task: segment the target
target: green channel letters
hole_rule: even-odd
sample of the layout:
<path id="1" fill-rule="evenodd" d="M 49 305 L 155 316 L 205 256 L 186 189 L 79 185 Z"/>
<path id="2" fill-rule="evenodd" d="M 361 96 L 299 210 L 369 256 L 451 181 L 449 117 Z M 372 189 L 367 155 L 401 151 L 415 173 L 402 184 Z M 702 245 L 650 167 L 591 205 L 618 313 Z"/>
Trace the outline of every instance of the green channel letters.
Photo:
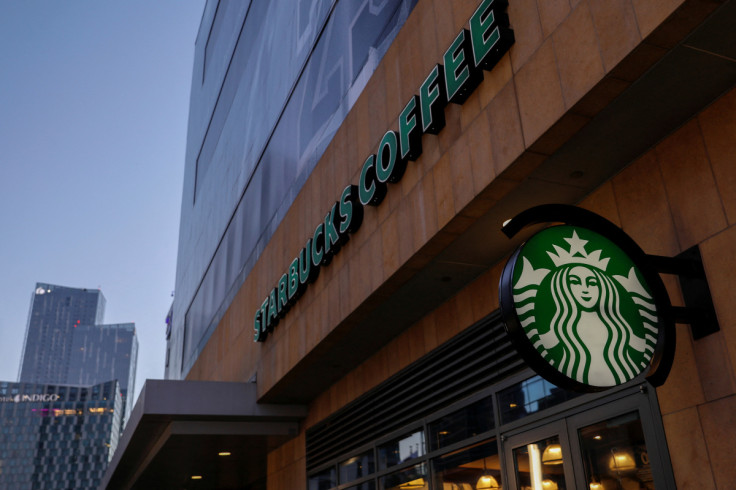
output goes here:
<path id="1" fill-rule="evenodd" d="M 312 245 L 312 251 L 311 255 L 312 263 L 312 267 L 316 268 L 320 266 L 322 262 L 324 254 L 324 224 L 320 223 L 315 229 L 313 236 Z"/>
<path id="2" fill-rule="evenodd" d="M 341 196 L 339 209 L 340 217 L 339 232 L 343 243 L 347 241 L 349 237 L 348 233 L 352 234 L 356 232 L 362 224 L 363 216 L 363 208 L 358 197 L 358 188 L 354 185 L 347 185 Z"/>
<path id="3" fill-rule="evenodd" d="M 398 183 L 404 175 L 408 160 L 415 161 L 422 153 L 422 134 L 438 135 L 445 125 L 445 108 L 449 101 L 461 105 L 483 79 L 482 69 L 490 70 L 514 42 L 513 32 L 509 28 L 508 18 L 504 11 L 508 4 L 506 0 L 483 0 L 469 21 L 470 30 L 462 29 L 443 56 L 444 64 L 436 64 L 420 86 L 418 95 L 412 95 L 399 116 L 399 131 L 387 130 L 380 142 L 376 153 L 367 157 L 362 166 L 358 184 L 345 187 L 338 201 L 332 205 L 325 217 L 305 244 L 254 316 L 255 341 L 263 342 L 278 321 L 305 291 L 308 285 L 316 280 L 321 266 L 326 266 L 349 238 L 349 234 L 357 232 L 363 222 L 364 206 L 379 206 L 387 194 L 387 183 Z"/>
<path id="4" fill-rule="evenodd" d="M 444 55 L 445 68 L 444 72 L 447 97 L 448 101 L 457 104 L 463 104 L 467 98 L 483 79 L 483 73 L 468 61 L 472 59 L 472 50 L 470 32 L 463 29 L 458 35 L 453 43 Z"/>
<path id="5" fill-rule="evenodd" d="M 484 0 L 470 19 L 470 29 L 473 52 L 474 65 L 485 70 L 491 70 L 514 42 L 513 32 L 509 28 L 509 22 L 507 14 L 503 11 L 508 5 L 507 1 L 495 0 Z"/>
<path id="6" fill-rule="evenodd" d="M 419 111 L 419 96 L 413 95 L 402 111 L 399 118 L 400 151 L 402 159 L 414 161 L 422 154 L 422 148 L 421 137 L 422 133 L 417 121 L 422 117 Z"/>
<path id="7" fill-rule="evenodd" d="M 283 317 L 288 309 L 289 304 L 288 299 L 288 295 L 287 291 L 288 287 L 288 274 L 283 274 L 278 283 L 278 303 L 277 308 L 279 316 Z"/>
<path id="8" fill-rule="evenodd" d="M 378 181 L 382 183 L 387 182 L 395 183 L 399 181 L 405 172 L 406 166 L 406 162 L 399 158 L 399 147 L 398 136 L 395 131 L 390 130 L 386 132 L 379 145 L 379 150 L 377 155 L 376 172 L 376 177 Z"/>
<path id="9" fill-rule="evenodd" d="M 325 217 L 324 222 L 324 252 L 323 265 L 326 265 L 334 254 L 339 250 L 340 238 L 337 227 L 338 223 L 337 221 L 339 217 L 337 213 L 338 203 L 335 203 Z"/>
<path id="10" fill-rule="evenodd" d="M 386 184 L 382 182 L 378 181 L 376 173 L 376 155 L 371 154 L 366 160 L 362 168 L 359 181 L 359 195 L 361 204 L 364 205 L 378 206 L 383 200 L 387 192 Z"/>
<path id="11" fill-rule="evenodd" d="M 309 283 L 313 282 L 318 276 L 319 270 L 317 267 L 313 267 L 312 262 L 312 254 L 313 240 L 310 238 L 307 242 L 304 248 L 300 251 L 299 258 L 299 280 L 301 285 L 305 286 Z"/>
<path id="12" fill-rule="evenodd" d="M 300 294 L 299 287 L 300 289 L 299 272 L 299 259 L 297 256 L 292 262 L 289 267 L 288 290 L 288 296 L 289 302 L 293 304 Z"/>
<path id="13" fill-rule="evenodd" d="M 590 386 L 607 387 L 622 384 L 638 376 L 649 366 L 658 337 L 658 314 L 651 291 L 638 268 L 620 248 L 605 237 L 584 228 L 563 225 L 549 228 L 532 237 L 523 247 L 514 265 L 513 278 L 513 299 L 518 318 L 527 337 L 537 351 L 550 365 L 569 378 Z"/>
<path id="14" fill-rule="evenodd" d="M 437 64 L 432 70 L 420 87 L 420 102 L 422 125 L 422 132 L 437 135 L 444 128 L 445 122 L 444 109 L 447 103 L 446 88 L 444 84 L 444 66 Z"/>

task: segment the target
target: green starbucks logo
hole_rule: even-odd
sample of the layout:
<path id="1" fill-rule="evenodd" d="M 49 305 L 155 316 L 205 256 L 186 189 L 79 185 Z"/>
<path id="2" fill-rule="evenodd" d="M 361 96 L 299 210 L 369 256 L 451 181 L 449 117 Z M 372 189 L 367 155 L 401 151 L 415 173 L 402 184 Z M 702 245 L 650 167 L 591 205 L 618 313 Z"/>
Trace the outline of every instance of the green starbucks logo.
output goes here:
<path id="1" fill-rule="evenodd" d="M 597 387 L 610 387 L 624 383 L 636 377 L 648 367 L 654 353 L 658 335 L 658 315 L 652 293 L 641 272 L 629 257 L 614 243 L 599 234 L 584 228 L 565 225 L 549 228 L 533 236 L 522 248 L 516 257 L 512 278 L 513 303 L 521 326 L 528 339 L 542 358 L 563 375 L 580 383 Z"/>

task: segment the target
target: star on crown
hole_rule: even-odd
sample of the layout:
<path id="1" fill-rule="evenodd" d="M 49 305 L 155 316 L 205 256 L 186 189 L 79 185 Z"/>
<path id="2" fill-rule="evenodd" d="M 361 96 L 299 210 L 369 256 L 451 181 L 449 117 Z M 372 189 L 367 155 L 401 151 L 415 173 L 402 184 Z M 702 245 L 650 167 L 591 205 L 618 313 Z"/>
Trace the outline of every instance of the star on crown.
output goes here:
<path id="1" fill-rule="evenodd" d="M 583 264 L 597 268 L 603 271 L 606 270 L 610 258 L 601 259 L 600 257 L 602 250 L 596 250 L 590 253 L 586 253 L 585 246 L 589 241 L 580 238 L 574 229 L 571 238 L 564 238 L 570 246 L 569 252 L 558 245 L 554 245 L 556 254 L 550 251 L 547 252 L 556 267 L 574 263 Z"/>

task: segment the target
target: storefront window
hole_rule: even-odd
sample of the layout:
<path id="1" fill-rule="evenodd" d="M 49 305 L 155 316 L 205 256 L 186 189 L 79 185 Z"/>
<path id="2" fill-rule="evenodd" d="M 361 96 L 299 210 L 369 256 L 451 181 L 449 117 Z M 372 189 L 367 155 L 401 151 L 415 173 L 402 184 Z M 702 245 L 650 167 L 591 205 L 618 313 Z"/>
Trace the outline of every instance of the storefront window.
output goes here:
<path id="1" fill-rule="evenodd" d="M 563 454 L 559 438 L 555 436 L 516 448 L 513 452 L 517 480 L 520 490 L 562 490 L 566 489 L 563 466 L 564 458 L 569 456 Z"/>
<path id="2" fill-rule="evenodd" d="M 375 466 L 373 450 L 371 450 L 359 455 L 351 458 L 339 464 L 339 479 L 340 483 L 347 483 L 372 474 L 375 470 Z"/>
<path id="3" fill-rule="evenodd" d="M 384 469 L 410 460 L 425 455 L 425 442 L 424 431 L 420 430 L 396 439 L 378 448 L 379 468 Z"/>
<path id="4" fill-rule="evenodd" d="M 309 478 L 308 483 L 308 490 L 328 490 L 337 485 L 336 478 L 336 473 L 334 468 L 331 468 Z"/>
<path id="5" fill-rule="evenodd" d="M 419 464 L 398 472 L 392 473 L 380 478 L 379 490 L 429 490 L 427 469 L 425 464 Z"/>
<path id="6" fill-rule="evenodd" d="M 499 404 L 502 424 L 515 421 L 534 413 L 554 406 L 577 397 L 581 394 L 564 390 L 550 383 L 539 376 L 535 376 L 505 389 L 499 393 Z"/>
<path id="7" fill-rule="evenodd" d="M 470 405 L 441 418 L 429 425 L 430 442 L 430 450 L 440 449 L 468 438 L 490 431 L 494 428 L 492 397 L 487 397 Z"/>
<path id="8" fill-rule="evenodd" d="M 369 480 L 371 481 L 368 481 L 358 485 L 352 486 L 344 490 L 375 490 L 375 484 L 373 480 Z"/>
<path id="9" fill-rule="evenodd" d="M 486 490 L 502 488 L 502 481 L 500 463 L 497 445 L 494 439 L 449 454 L 433 460 L 432 465 L 434 472 L 434 488 L 442 490 Z"/>
<path id="10" fill-rule="evenodd" d="M 591 490 L 614 490 L 634 488 L 639 489 L 654 489 L 653 477 L 647 449 L 638 412 L 633 412 L 585 427 L 578 430 L 586 477 Z"/>

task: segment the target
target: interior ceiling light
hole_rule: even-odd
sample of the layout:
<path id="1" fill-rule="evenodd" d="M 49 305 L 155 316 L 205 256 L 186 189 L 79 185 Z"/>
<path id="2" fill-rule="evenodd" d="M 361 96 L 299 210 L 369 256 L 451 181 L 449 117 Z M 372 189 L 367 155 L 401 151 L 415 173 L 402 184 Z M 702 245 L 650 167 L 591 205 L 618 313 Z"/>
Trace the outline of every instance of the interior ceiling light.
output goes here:
<path id="1" fill-rule="evenodd" d="M 609 469 L 612 471 L 622 472 L 626 472 L 631 471 L 636 469 L 636 464 L 634 459 L 630 452 L 626 451 L 620 451 L 612 450 L 611 453 L 612 453 L 611 457 L 609 461 Z"/>
<path id="2" fill-rule="evenodd" d="M 229 452 L 219 452 L 218 455 L 221 456 L 229 456 L 232 454 Z"/>
<path id="3" fill-rule="evenodd" d="M 399 485 L 399 489 L 404 490 L 414 490 L 426 487 L 426 481 L 421 477 L 419 478 Z"/>
<path id="4" fill-rule="evenodd" d="M 551 444 L 546 447 L 542 455 L 542 463 L 546 465 L 555 465 L 562 464 L 563 460 L 561 446 L 558 444 Z"/>
<path id="5" fill-rule="evenodd" d="M 558 490 L 558 484 L 554 481 L 550 479 L 546 479 L 542 481 L 542 489 L 545 490 Z"/>
<path id="6" fill-rule="evenodd" d="M 496 479 L 491 475 L 484 475 L 479 478 L 476 484 L 476 490 L 501 489 Z"/>

